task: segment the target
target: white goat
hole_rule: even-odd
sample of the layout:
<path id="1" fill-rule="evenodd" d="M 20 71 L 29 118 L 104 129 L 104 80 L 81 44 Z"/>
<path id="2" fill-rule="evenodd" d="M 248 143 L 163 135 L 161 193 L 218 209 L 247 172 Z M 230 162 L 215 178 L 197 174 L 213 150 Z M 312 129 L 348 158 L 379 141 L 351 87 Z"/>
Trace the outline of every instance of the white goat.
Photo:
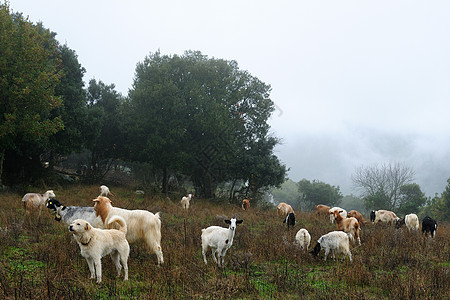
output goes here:
<path id="1" fill-rule="evenodd" d="M 352 256 L 349 247 L 349 238 L 347 234 L 341 231 L 332 231 L 320 237 L 314 249 L 311 253 L 316 257 L 321 250 L 321 249 L 325 249 L 325 254 L 324 259 L 325 261 L 331 250 L 333 258 L 335 258 L 335 252 L 347 254 L 352 263 Z"/>
<path id="2" fill-rule="evenodd" d="M 333 223 L 334 223 L 335 219 L 333 212 L 336 211 L 343 211 L 339 213 L 341 214 L 340 215 L 344 218 L 348 217 L 347 216 L 347 211 L 345 209 L 338 207 L 333 207 L 329 210 L 330 218 L 330 222 Z"/>
<path id="3" fill-rule="evenodd" d="M 190 201 L 192 198 L 192 194 L 188 194 L 187 198 L 186 196 L 182 197 L 181 201 L 180 201 L 183 208 L 187 210 L 187 208 L 188 210 L 190 205 Z"/>
<path id="4" fill-rule="evenodd" d="M 297 242 L 300 246 L 302 250 L 307 251 L 310 245 L 311 237 L 308 231 L 304 228 L 302 228 L 296 233 L 296 237 L 295 238 Z"/>
<path id="5" fill-rule="evenodd" d="M 113 196 L 114 196 L 114 195 L 106 185 L 102 185 L 99 187 L 100 193 L 99 197 L 100 196 L 104 196 L 107 197 L 109 193 L 110 194 Z"/>
<path id="6" fill-rule="evenodd" d="M 237 224 L 241 224 L 244 220 L 236 220 L 236 218 L 232 218 L 231 220 L 224 220 L 226 224 L 230 224 L 229 228 L 226 228 L 218 226 L 211 226 L 205 229 L 202 229 L 202 233 L 201 237 L 202 241 L 202 253 L 205 265 L 206 263 L 207 265 L 206 252 L 210 247 L 211 248 L 213 260 L 217 263 L 219 267 L 224 265 L 224 257 L 227 251 L 232 245 L 235 231 Z"/>
<path id="7" fill-rule="evenodd" d="M 45 194 L 33 193 L 28 193 L 23 196 L 22 200 L 27 216 L 28 214 L 29 217 L 32 212 L 37 210 L 39 214 L 38 216 L 40 217 L 42 209 L 44 208 L 47 201 L 50 198 L 56 197 L 53 191 L 54 190 L 49 190 L 44 193 Z"/>

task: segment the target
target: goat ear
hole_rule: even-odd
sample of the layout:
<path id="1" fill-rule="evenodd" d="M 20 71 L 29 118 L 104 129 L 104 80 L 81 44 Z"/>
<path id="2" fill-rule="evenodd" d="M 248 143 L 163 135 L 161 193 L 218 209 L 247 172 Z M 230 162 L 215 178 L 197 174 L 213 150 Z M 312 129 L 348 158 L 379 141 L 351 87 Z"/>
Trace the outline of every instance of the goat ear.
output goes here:
<path id="1" fill-rule="evenodd" d="M 85 228 L 86 231 L 90 230 L 90 226 L 91 227 L 89 223 L 86 223 Z"/>
<path id="2" fill-rule="evenodd" d="M 236 224 L 240 224 L 244 221 L 242 220 L 238 220 L 237 219 Z"/>
<path id="3" fill-rule="evenodd" d="M 231 224 L 231 221 L 229 220 L 225 220 L 223 221 L 227 224 Z"/>
<path id="4" fill-rule="evenodd" d="M 342 213 L 343 211 L 344 210 L 340 210 L 339 213 Z"/>

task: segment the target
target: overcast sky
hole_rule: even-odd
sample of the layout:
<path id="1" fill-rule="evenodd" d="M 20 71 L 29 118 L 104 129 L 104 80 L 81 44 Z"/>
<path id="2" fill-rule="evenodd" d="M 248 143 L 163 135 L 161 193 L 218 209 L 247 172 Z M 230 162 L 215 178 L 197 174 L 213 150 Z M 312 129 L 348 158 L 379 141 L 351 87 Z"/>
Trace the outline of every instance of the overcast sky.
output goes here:
<path id="1" fill-rule="evenodd" d="M 162 54 L 182 54 L 186 50 L 198 50 L 211 57 L 237 61 L 240 67 L 273 87 L 271 97 L 277 108 L 270 121 L 273 133 L 284 141 L 276 150 L 276 155 L 290 168 L 289 177 L 296 182 L 304 178 L 311 180 L 316 179 L 340 187 L 344 194 L 356 193 L 351 186 L 351 174 L 361 165 L 401 162 L 415 170 L 417 182 L 428 197 L 443 192 L 450 172 L 450 1 L 384 1 L 289 1 L 241 0 L 215 1 L 211 0 L 149 1 L 80 0 L 74 1 L 48 0 L 10 0 L 10 7 L 15 11 L 21 12 L 33 22 L 43 21 L 44 26 L 57 33 L 57 39 L 77 52 L 80 64 L 87 70 L 85 81 L 94 78 L 108 84 L 115 83 L 117 91 L 126 96 L 132 84 L 136 64 L 152 52 L 160 50 Z"/>

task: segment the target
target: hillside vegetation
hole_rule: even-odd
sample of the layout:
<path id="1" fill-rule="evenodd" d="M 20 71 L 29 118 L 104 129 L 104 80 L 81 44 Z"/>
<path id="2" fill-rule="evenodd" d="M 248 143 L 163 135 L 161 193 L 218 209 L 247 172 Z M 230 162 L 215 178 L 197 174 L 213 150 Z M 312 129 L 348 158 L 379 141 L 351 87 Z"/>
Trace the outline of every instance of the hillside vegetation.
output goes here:
<path id="1" fill-rule="evenodd" d="M 89 272 L 87 264 L 66 226 L 57 222 L 49 212 L 45 211 L 38 224 L 36 219 L 32 219 L 30 224 L 26 220 L 21 201 L 22 195 L 11 193 L 0 193 L 0 259 L 0 298 L 65 299 L 121 298 L 145 299 L 162 298 L 168 299 L 191 298 L 220 299 L 240 298 L 329 299 L 357 298 L 362 299 L 449 299 L 450 265 L 450 227 L 448 223 L 439 223 L 436 238 L 424 238 L 420 233 L 369 224 L 362 228 L 362 247 L 352 246 L 353 264 L 340 255 L 335 262 L 331 257 L 324 262 L 323 251 L 317 259 L 299 249 L 294 243 L 295 234 L 301 227 L 306 227 L 312 236 L 311 249 L 320 236 L 336 228 L 325 218 L 316 217 L 314 213 L 297 211 L 297 224 L 293 230 L 288 231 L 274 209 L 260 209 L 252 206 L 248 212 L 235 205 L 216 203 L 194 198 L 191 202 L 191 209 L 187 212 L 182 211 L 179 202 L 182 196 L 169 200 L 165 198 L 134 194 L 132 190 L 112 187 L 115 196 L 111 196 L 114 206 L 130 209 L 144 209 L 162 213 L 162 244 L 165 264 L 158 268 L 156 256 L 148 251 L 143 244 L 132 244 L 129 262 L 129 282 L 117 277 L 110 257 L 103 257 L 103 282 L 98 284 L 88 278 Z M 237 227 L 234 243 L 225 258 L 226 268 L 218 268 L 207 253 L 208 265 L 204 265 L 201 253 L 201 229 L 211 225 L 224 225 L 223 218 L 236 215 L 245 221 Z M 75 186 L 65 189 L 55 189 L 56 198 L 65 205 L 92 206 L 91 199 L 98 195 L 97 186 Z"/>

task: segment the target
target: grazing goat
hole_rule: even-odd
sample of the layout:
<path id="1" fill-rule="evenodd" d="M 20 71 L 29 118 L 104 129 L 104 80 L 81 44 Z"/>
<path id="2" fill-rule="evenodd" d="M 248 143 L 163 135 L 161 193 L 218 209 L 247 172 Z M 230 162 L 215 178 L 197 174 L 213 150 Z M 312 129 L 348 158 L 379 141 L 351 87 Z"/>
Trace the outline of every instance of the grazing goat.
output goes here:
<path id="1" fill-rule="evenodd" d="M 295 238 L 297 242 L 300 246 L 302 250 L 307 251 L 310 245 L 311 237 L 308 231 L 304 228 L 301 228 L 296 234 Z"/>
<path id="2" fill-rule="evenodd" d="M 123 217 L 126 221 L 127 227 L 126 239 L 131 244 L 138 241 L 143 241 L 156 255 L 158 259 L 158 264 L 164 263 L 161 245 L 161 222 L 159 212 L 154 214 L 146 210 L 130 210 L 114 207 L 111 204 L 110 198 L 100 196 L 92 200 L 94 202 L 94 206 L 97 216 L 100 216 L 104 225 L 109 224 L 111 218 L 115 215 Z"/>
<path id="3" fill-rule="evenodd" d="M 340 230 L 346 232 L 344 233 L 349 233 L 350 237 L 352 240 L 357 239 L 359 245 L 361 245 L 360 236 L 360 226 L 356 218 L 352 217 L 348 218 L 343 218 L 340 213 L 342 212 L 337 210 L 332 213 L 336 222 L 337 228 L 337 230 Z"/>
<path id="4" fill-rule="evenodd" d="M 66 206 L 62 205 L 57 199 L 51 199 L 47 201 L 46 207 L 53 212 L 55 216 L 55 220 L 60 221 L 62 220 L 65 224 L 70 225 L 74 220 L 78 219 L 82 219 L 90 223 L 93 227 L 98 228 L 103 228 L 103 223 L 100 217 L 96 215 L 96 213 L 93 207 Z"/>
<path id="5" fill-rule="evenodd" d="M 290 205 L 283 202 L 282 202 L 278 204 L 277 209 L 277 215 L 279 215 L 281 214 L 284 218 L 291 212 L 295 214 L 295 213 L 291 206 Z"/>
<path id="6" fill-rule="evenodd" d="M 347 211 L 345 209 L 338 207 L 334 207 L 329 210 L 330 218 L 330 222 L 333 223 L 334 223 L 335 219 L 333 213 L 335 211 L 341 211 L 341 213 L 340 213 L 343 218 L 346 218 L 347 216 Z"/>
<path id="7" fill-rule="evenodd" d="M 283 223 L 287 223 L 287 226 L 289 230 L 289 227 L 294 227 L 295 225 L 295 214 L 292 212 L 290 212 L 286 217 L 284 221 L 283 222 Z"/>
<path id="8" fill-rule="evenodd" d="M 321 250 L 321 249 L 325 249 L 325 253 L 324 260 L 326 260 L 329 253 L 331 250 L 333 258 L 335 258 L 335 252 L 347 254 L 347 255 L 352 263 L 352 256 L 349 248 L 349 238 L 347 234 L 341 231 L 332 231 L 320 237 L 315 247 L 311 253 L 315 256 L 317 256 Z"/>
<path id="9" fill-rule="evenodd" d="M 41 212 L 47 201 L 50 198 L 56 197 L 53 191 L 54 190 L 49 190 L 44 193 L 45 194 L 33 193 L 28 193 L 23 196 L 22 201 L 27 215 L 30 216 L 33 211 L 38 211 L 38 216 L 40 219 Z"/>
<path id="10" fill-rule="evenodd" d="M 244 210 L 248 210 L 250 207 L 250 200 L 248 199 L 243 199 L 242 204 L 242 209 Z"/>
<path id="11" fill-rule="evenodd" d="M 425 233 L 427 236 L 429 232 L 430 233 L 432 238 L 434 238 L 436 230 L 437 230 L 437 222 L 433 219 L 428 216 L 427 216 L 423 219 L 422 224 L 422 233 Z"/>
<path id="12" fill-rule="evenodd" d="M 394 212 L 386 210 L 378 210 L 376 211 L 372 210 L 370 217 L 371 221 L 376 224 L 380 222 L 382 223 L 393 224 L 397 222 L 400 218 L 398 218 Z"/>
<path id="13" fill-rule="evenodd" d="M 359 212 L 355 210 L 351 210 L 347 213 L 347 217 L 353 217 L 357 219 L 360 225 L 365 225 L 366 223 L 366 222 L 363 217 L 363 215 Z"/>
<path id="14" fill-rule="evenodd" d="M 416 214 L 409 214 L 404 217 L 404 218 L 396 220 L 396 228 L 399 229 L 402 225 L 406 225 L 409 231 L 412 230 L 418 230 L 419 228 L 419 220 Z"/>
<path id="15" fill-rule="evenodd" d="M 328 216 L 329 214 L 330 207 L 325 205 L 320 204 L 315 206 L 316 211 L 316 215 L 321 216 L 319 215 L 324 215 Z"/>
<path id="16" fill-rule="evenodd" d="M 100 196 L 104 196 L 107 197 L 110 193 L 113 196 L 115 196 L 106 185 L 102 185 L 99 187 L 100 193 L 99 197 Z"/>
<path id="17" fill-rule="evenodd" d="M 213 260 L 216 262 L 219 267 L 224 265 L 224 257 L 227 251 L 232 245 L 234 237 L 237 224 L 241 224 L 244 220 L 236 220 L 236 218 L 232 218 L 231 220 L 223 220 L 230 225 L 228 229 L 220 226 L 211 226 L 205 229 L 202 229 L 201 239 L 202 241 L 202 253 L 205 265 L 207 264 L 206 253 L 209 248 L 211 248 Z"/>
<path id="18" fill-rule="evenodd" d="M 190 200 L 191 200 L 193 195 L 192 194 L 188 194 L 187 198 L 186 196 L 182 197 L 181 201 L 180 202 L 182 206 L 185 210 L 189 209 L 190 204 Z"/>

